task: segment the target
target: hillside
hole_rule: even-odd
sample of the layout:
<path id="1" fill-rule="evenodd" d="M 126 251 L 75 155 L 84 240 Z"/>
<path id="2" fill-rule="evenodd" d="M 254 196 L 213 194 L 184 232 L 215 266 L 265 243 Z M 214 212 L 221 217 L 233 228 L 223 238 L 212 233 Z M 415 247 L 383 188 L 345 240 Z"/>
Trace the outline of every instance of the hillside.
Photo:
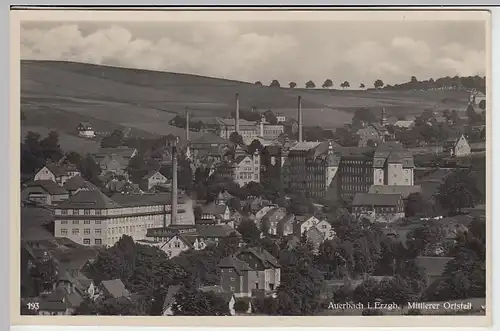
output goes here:
<path id="1" fill-rule="evenodd" d="M 296 117 L 297 95 L 303 95 L 304 125 L 321 125 L 325 127 L 336 127 L 350 121 L 355 110 L 361 107 L 373 108 L 377 113 L 384 106 L 389 115 L 415 115 L 427 108 L 465 110 L 467 99 L 465 92 L 449 91 L 395 91 L 315 90 L 275 88 L 228 80 L 191 75 L 112 67 L 70 62 L 32 61 L 21 61 L 21 108 L 25 117 L 22 122 L 22 133 L 31 130 L 42 132 L 54 129 L 65 135 L 74 135 L 76 126 L 82 121 L 90 121 L 97 132 L 109 132 L 117 128 L 131 127 L 130 135 L 157 136 L 171 133 L 184 136 L 184 130 L 170 126 L 168 122 L 173 116 L 189 107 L 194 116 L 227 116 L 234 108 L 235 93 L 240 93 L 240 109 L 250 109 L 254 107 L 260 110 L 270 109 L 276 112 L 283 112 L 289 116 Z M 98 143 L 90 141 L 84 141 L 81 148 L 94 148 L 89 145 Z"/>

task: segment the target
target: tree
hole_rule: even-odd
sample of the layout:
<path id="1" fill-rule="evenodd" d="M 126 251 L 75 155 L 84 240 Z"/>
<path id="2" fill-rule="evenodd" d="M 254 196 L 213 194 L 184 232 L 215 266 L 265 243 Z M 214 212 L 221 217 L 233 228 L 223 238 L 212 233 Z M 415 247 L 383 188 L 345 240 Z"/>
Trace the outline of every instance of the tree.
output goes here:
<path id="1" fill-rule="evenodd" d="M 78 166 L 82 161 L 83 159 L 81 155 L 78 153 L 73 151 L 66 154 L 66 156 L 67 162 L 68 160 L 71 164 L 76 165 Z"/>
<path id="2" fill-rule="evenodd" d="M 31 276 L 35 283 L 37 289 L 39 293 L 44 291 L 51 290 L 54 284 L 57 284 L 59 278 L 58 275 L 58 269 L 56 263 L 51 259 L 50 259 L 37 263 L 33 269 L 31 269 Z"/>
<path id="3" fill-rule="evenodd" d="M 258 197 L 262 197 L 264 194 L 264 188 L 262 185 L 262 184 L 255 182 L 252 181 L 245 185 L 244 188 L 248 193 L 248 195 Z"/>
<path id="4" fill-rule="evenodd" d="M 462 208 L 473 207 L 477 203 L 483 199 L 481 192 L 477 189 L 477 180 L 473 175 L 470 170 L 464 170 L 460 169 L 456 170 L 446 177 L 444 183 L 441 185 L 437 194 L 437 200 L 442 207 L 449 211 L 450 214 L 454 214 L 461 213 Z"/>
<path id="5" fill-rule="evenodd" d="M 430 208 L 429 204 L 424 198 L 421 193 L 418 192 L 409 194 L 406 202 L 405 209 L 405 213 L 407 217 L 409 217 L 417 215 L 426 215 L 430 212 Z"/>
<path id="6" fill-rule="evenodd" d="M 147 174 L 149 170 L 147 167 L 144 156 L 142 153 L 138 153 L 130 160 L 127 166 L 127 173 L 130 174 L 131 180 L 135 183 L 139 183 L 142 178 Z"/>
<path id="7" fill-rule="evenodd" d="M 289 84 L 289 88 L 293 89 L 294 88 L 298 85 L 294 82 L 290 82 Z"/>
<path id="8" fill-rule="evenodd" d="M 306 81 L 305 87 L 308 88 L 314 88 L 316 87 L 315 83 L 311 80 L 307 82 Z"/>
<path id="9" fill-rule="evenodd" d="M 453 126 L 454 125 L 460 122 L 460 116 L 459 116 L 457 111 L 456 110 L 452 110 L 451 114 L 451 118 L 450 118 L 452 122 Z"/>
<path id="10" fill-rule="evenodd" d="M 239 133 L 235 132 L 234 132 L 232 133 L 231 133 L 229 141 L 230 140 L 233 144 L 237 145 L 241 145 L 240 146 L 244 144 L 243 138 Z"/>
<path id="11" fill-rule="evenodd" d="M 331 79 L 326 79 L 322 86 L 322 88 L 329 88 L 333 87 L 333 83 Z"/>
<path id="12" fill-rule="evenodd" d="M 118 129 L 115 129 L 111 134 L 111 135 L 104 137 L 101 141 L 101 147 L 104 148 L 114 148 L 119 147 L 123 145 L 124 136 L 122 131 Z"/>
<path id="13" fill-rule="evenodd" d="M 276 125 L 277 123 L 277 119 L 273 112 L 270 110 L 269 110 L 264 113 L 265 120 L 269 123 L 273 125 Z"/>
<path id="14" fill-rule="evenodd" d="M 480 109 L 485 110 L 486 106 L 486 102 L 485 100 L 481 100 L 478 105 Z"/>
<path id="15" fill-rule="evenodd" d="M 472 124 L 477 122 L 480 118 L 480 115 L 477 114 L 472 104 L 469 104 L 466 110 L 466 113 L 470 123 Z"/>
<path id="16" fill-rule="evenodd" d="M 341 85 L 342 88 L 346 88 L 350 87 L 350 85 L 348 81 L 344 81 Z"/>
<path id="17" fill-rule="evenodd" d="M 361 83 L 360 86 L 361 89 L 364 89 L 365 88 L 365 84 L 363 83 Z"/>
<path id="18" fill-rule="evenodd" d="M 305 192 L 301 192 L 294 196 L 293 196 L 291 200 L 289 212 L 296 215 L 303 215 L 310 214 L 314 213 L 314 206 L 311 201 L 311 200 L 307 198 Z"/>
<path id="19" fill-rule="evenodd" d="M 237 230 L 242 236 L 242 238 L 245 242 L 250 243 L 255 243 L 259 240 L 260 236 L 260 232 L 255 223 L 251 220 L 246 219 L 248 220 L 242 220 L 240 224 L 237 229 Z"/>
<path id="20" fill-rule="evenodd" d="M 382 88 L 384 86 L 384 82 L 382 80 L 378 79 L 374 82 L 374 87 L 378 89 L 378 88 Z"/>
<path id="21" fill-rule="evenodd" d="M 230 315 L 228 303 L 220 296 L 216 295 L 215 293 L 209 292 L 205 293 L 201 291 L 187 287 L 177 293 L 173 306 L 173 311 L 174 315 L 179 316 L 228 316 Z"/>
<path id="22" fill-rule="evenodd" d="M 42 149 L 44 159 L 49 159 L 53 161 L 57 161 L 61 158 L 63 154 L 59 144 L 59 134 L 55 131 L 50 131 L 47 137 L 40 141 L 40 146 Z"/>
<path id="23" fill-rule="evenodd" d="M 241 211 L 241 202 L 239 198 L 237 197 L 232 197 L 228 202 L 228 204 L 229 208 L 233 211 Z"/>
<path id="24" fill-rule="evenodd" d="M 258 86 L 263 86 L 262 82 L 260 81 L 256 81 L 254 84 Z"/>
<path id="25" fill-rule="evenodd" d="M 42 149 L 40 146 L 40 135 L 35 132 L 29 131 L 25 136 L 23 144 L 21 144 L 21 169 L 22 173 L 28 174 L 32 175 L 43 166 L 45 162 Z"/>
<path id="26" fill-rule="evenodd" d="M 255 139 L 251 142 L 251 143 L 248 148 L 248 153 L 252 155 L 257 151 L 260 154 L 264 147 L 260 141 L 261 140 Z"/>
<path id="27" fill-rule="evenodd" d="M 373 123 L 377 122 L 377 118 L 376 116 L 370 109 L 366 108 L 360 108 L 356 110 L 352 119 L 352 122 L 353 126 L 360 126 L 362 122 L 363 123 Z"/>
<path id="28" fill-rule="evenodd" d="M 95 161 L 93 157 L 89 154 L 87 154 L 80 164 L 79 169 L 81 173 L 83 178 L 99 187 L 103 184 L 102 183 L 99 177 L 101 172 L 101 168 L 100 167 Z"/>
<path id="29" fill-rule="evenodd" d="M 235 301 L 234 308 L 235 312 L 242 314 L 247 312 L 249 308 L 249 303 L 247 300 L 240 298 L 239 298 Z"/>
<path id="30" fill-rule="evenodd" d="M 141 305 L 140 302 L 135 302 L 125 297 L 114 298 L 98 299 L 94 301 L 87 297 L 86 296 L 80 306 L 76 310 L 74 315 L 88 315 L 115 316 L 137 316 L 146 315 L 146 311 L 143 310 L 144 306 Z"/>
<path id="31" fill-rule="evenodd" d="M 280 84 L 278 80 L 273 80 L 269 86 L 272 87 L 280 87 Z"/>

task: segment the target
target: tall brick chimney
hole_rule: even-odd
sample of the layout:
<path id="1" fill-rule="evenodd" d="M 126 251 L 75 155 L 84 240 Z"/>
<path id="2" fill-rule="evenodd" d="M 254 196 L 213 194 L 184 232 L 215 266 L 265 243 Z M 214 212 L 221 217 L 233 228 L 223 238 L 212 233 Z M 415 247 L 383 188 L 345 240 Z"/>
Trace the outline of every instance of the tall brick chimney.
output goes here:
<path id="1" fill-rule="evenodd" d="M 302 114 L 302 100 L 301 96 L 298 96 L 298 136 L 298 141 L 301 142 L 303 141 L 303 136 L 302 138 L 303 133 Z"/>
<path id="2" fill-rule="evenodd" d="M 235 132 L 239 133 L 240 129 L 239 131 L 239 95 L 240 94 L 236 93 L 236 106 L 235 123 Z"/>
<path id="3" fill-rule="evenodd" d="M 175 142 L 174 142 L 172 146 L 172 188 L 171 199 L 172 197 L 171 206 L 171 224 L 173 225 L 177 224 L 177 204 L 178 200 L 177 177 L 177 150 Z M 166 223 L 165 226 L 166 228 Z"/>
<path id="4" fill-rule="evenodd" d="M 188 107 L 186 107 L 186 143 L 188 143 L 190 139 L 189 122 L 190 120 Z"/>

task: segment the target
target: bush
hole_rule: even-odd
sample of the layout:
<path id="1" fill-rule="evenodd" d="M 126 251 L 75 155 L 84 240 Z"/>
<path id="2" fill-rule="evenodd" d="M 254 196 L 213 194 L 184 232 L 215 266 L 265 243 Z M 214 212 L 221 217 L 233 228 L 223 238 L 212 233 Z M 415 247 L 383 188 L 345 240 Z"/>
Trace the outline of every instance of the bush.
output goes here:
<path id="1" fill-rule="evenodd" d="M 240 313 L 245 313 L 247 312 L 249 307 L 249 303 L 247 300 L 241 299 L 237 299 L 234 305 L 234 308 L 235 312 Z"/>

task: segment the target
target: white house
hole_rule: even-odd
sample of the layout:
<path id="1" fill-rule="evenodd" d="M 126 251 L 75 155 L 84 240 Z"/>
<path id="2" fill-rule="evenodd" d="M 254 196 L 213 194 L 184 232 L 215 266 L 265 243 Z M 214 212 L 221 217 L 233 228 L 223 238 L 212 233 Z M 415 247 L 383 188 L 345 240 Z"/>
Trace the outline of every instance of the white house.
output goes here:
<path id="1" fill-rule="evenodd" d="M 314 216 L 297 216 L 296 219 L 297 220 L 294 225 L 294 234 L 298 237 L 299 237 L 310 229 L 317 226 L 320 222 L 321 221 Z"/>
<path id="2" fill-rule="evenodd" d="M 93 128 L 89 122 L 82 122 L 78 125 L 77 129 L 78 135 L 85 138 L 93 138 L 95 137 L 95 133 Z"/>
<path id="3" fill-rule="evenodd" d="M 315 227 L 324 235 L 325 240 L 330 240 L 334 238 L 336 234 L 334 230 L 332 228 L 331 224 L 325 220 L 321 220 Z"/>

